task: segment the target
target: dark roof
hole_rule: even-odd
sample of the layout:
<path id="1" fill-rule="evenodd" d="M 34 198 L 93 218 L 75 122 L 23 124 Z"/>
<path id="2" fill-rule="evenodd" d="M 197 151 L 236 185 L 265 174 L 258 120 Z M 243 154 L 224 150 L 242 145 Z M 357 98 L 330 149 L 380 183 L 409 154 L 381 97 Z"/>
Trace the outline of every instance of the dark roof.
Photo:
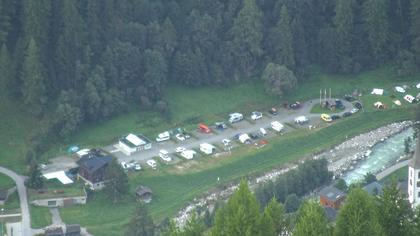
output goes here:
<path id="1" fill-rule="evenodd" d="M 340 199 L 346 195 L 345 193 L 333 186 L 328 186 L 321 190 L 319 195 L 327 199 L 332 201 L 336 201 L 336 200 Z"/>
<path id="2" fill-rule="evenodd" d="M 80 225 L 76 224 L 72 224 L 70 225 L 66 225 L 66 231 L 67 235 L 69 233 L 80 233 L 81 231 Z"/>
<path id="3" fill-rule="evenodd" d="M 412 159 L 409 164 L 409 166 L 415 169 L 420 169 L 420 137 L 417 138 L 417 139 L 414 155 Z"/>
<path id="4" fill-rule="evenodd" d="M 45 229 L 45 235 L 48 236 L 61 236 L 65 233 L 63 233 L 63 229 L 60 227 L 56 227 L 52 228 L 49 228 Z"/>
<path id="5" fill-rule="evenodd" d="M 335 220 L 337 216 L 337 210 L 331 207 L 323 207 L 325 212 L 325 214 L 328 220 L 331 221 L 335 221 Z"/>
<path id="6" fill-rule="evenodd" d="M 376 181 L 373 182 L 363 187 L 363 189 L 371 195 L 382 195 L 382 192 L 383 186 Z"/>
<path id="7" fill-rule="evenodd" d="M 5 189 L 0 189 L 0 201 L 5 201 L 7 199 L 8 195 L 8 191 Z"/>
<path id="8" fill-rule="evenodd" d="M 88 172 L 92 173 L 106 165 L 110 162 L 112 161 L 112 157 L 108 156 L 83 156 L 78 162 L 80 168 L 83 168 L 87 170 Z"/>
<path id="9" fill-rule="evenodd" d="M 140 185 L 136 190 L 136 194 L 137 196 L 141 196 L 145 194 L 151 194 L 153 193 L 150 188 Z"/>
<path id="10" fill-rule="evenodd" d="M 408 180 L 406 179 L 403 181 L 401 181 L 397 183 L 397 188 L 399 189 L 400 193 L 405 194 L 403 195 L 408 195 Z"/>

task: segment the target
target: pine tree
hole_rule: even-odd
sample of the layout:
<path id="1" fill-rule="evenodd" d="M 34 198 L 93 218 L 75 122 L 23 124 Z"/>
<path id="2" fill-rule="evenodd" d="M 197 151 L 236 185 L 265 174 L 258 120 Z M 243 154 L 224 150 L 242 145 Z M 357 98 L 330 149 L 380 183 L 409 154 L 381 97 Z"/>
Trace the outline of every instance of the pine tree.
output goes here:
<path id="1" fill-rule="evenodd" d="M 291 28 L 291 22 L 288 11 L 286 5 L 283 5 L 281 9 L 280 15 L 280 19 L 277 27 L 279 31 L 280 37 L 279 41 L 276 43 L 278 43 L 280 48 L 280 52 L 278 54 L 278 59 L 279 57 L 278 63 L 281 64 L 285 65 L 288 69 L 293 69 L 295 65 L 294 53 L 293 44 L 293 34 Z"/>
<path id="2" fill-rule="evenodd" d="M 42 174 L 40 170 L 38 164 L 34 163 L 31 163 L 28 176 L 30 177 L 26 180 L 26 185 L 30 188 L 36 189 L 40 189 L 42 188 L 44 184 Z"/>
<path id="3" fill-rule="evenodd" d="M 354 188 L 350 193 L 347 198 L 346 203 L 342 207 L 339 212 L 334 233 L 335 235 L 340 236 L 350 236 L 369 235 L 374 236 L 379 235 L 383 235 L 383 230 L 379 222 L 378 210 L 372 198 L 368 193 L 363 190 L 359 188 Z"/>
<path id="4" fill-rule="evenodd" d="M 337 0 L 335 11 L 336 14 L 334 19 L 335 31 L 335 36 L 337 43 L 335 50 L 337 54 L 337 58 L 340 66 L 340 71 L 347 73 L 351 72 L 353 69 L 354 59 L 352 55 L 353 46 L 353 42 L 355 37 L 354 26 L 355 19 L 354 18 L 354 8 L 356 4 L 355 0 Z"/>
<path id="5" fill-rule="evenodd" d="M 6 8 L 7 6 L 5 1 L 0 1 L 0 45 L 2 45 L 6 43 L 10 27 L 10 18 L 8 14 L 7 15 L 7 10 Z"/>
<path id="6" fill-rule="evenodd" d="M 264 214 L 268 214 L 270 216 L 273 223 L 275 235 L 282 235 L 282 232 L 286 231 L 288 227 L 286 223 L 285 210 L 282 204 L 278 203 L 275 198 L 272 198 L 271 200 L 265 208 L 264 210 Z"/>
<path id="7" fill-rule="evenodd" d="M 31 39 L 27 48 L 25 57 L 23 63 L 22 73 L 21 76 L 23 83 L 22 91 L 23 97 L 24 102 L 28 107 L 35 115 L 39 115 L 42 113 L 47 101 L 45 84 L 45 76 L 44 69 L 41 63 L 39 56 L 38 48 L 36 43 L 34 39 Z"/>
<path id="8" fill-rule="evenodd" d="M 271 94 L 279 97 L 283 96 L 286 91 L 289 91 L 295 87 L 297 83 L 297 80 L 293 72 L 283 65 L 278 65 L 273 63 L 269 63 L 264 70 L 262 75 L 262 79 L 264 82 L 266 91 Z"/>
<path id="9" fill-rule="evenodd" d="M 295 236 L 315 236 L 324 235 L 326 236 L 331 235 L 327 225 L 328 222 L 323 209 L 318 203 L 311 201 L 305 201 L 301 206 L 298 212 L 296 224 L 293 234 Z"/>
<path id="10" fill-rule="evenodd" d="M 107 180 L 104 191 L 110 199 L 114 204 L 118 202 L 128 193 L 129 187 L 128 182 L 128 178 L 126 174 L 122 168 L 117 162 L 114 158 L 108 165 L 106 169 L 105 179 Z"/>
<path id="11" fill-rule="evenodd" d="M 11 75 L 12 77 L 11 69 L 12 65 L 11 64 L 10 56 L 7 48 L 5 44 L 3 44 L 0 50 L 0 90 L 3 95 L 8 89 L 10 84 L 9 81 L 12 80 Z"/>
<path id="12" fill-rule="evenodd" d="M 411 25 L 412 47 L 416 60 L 418 67 L 420 67 L 420 0 L 411 0 Z"/>
<path id="13" fill-rule="evenodd" d="M 368 0 L 363 4 L 364 20 L 364 27 L 366 32 L 368 36 L 367 38 L 374 58 L 377 64 L 383 63 L 386 59 L 388 55 L 389 39 L 389 35 L 388 12 L 388 0 Z"/>
<path id="14" fill-rule="evenodd" d="M 127 226 L 126 233 L 125 231 L 125 236 L 154 236 L 155 234 L 155 228 L 153 220 L 148 211 L 148 210 L 144 204 L 139 204 L 136 209 L 134 215 L 131 219 Z"/>
<path id="15" fill-rule="evenodd" d="M 255 66 L 258 58 L 262 55 L 261 45 L 262 37 L 263 37 L 261 20 L 262 14 L 260 10 L 256 4 L 255 0 L 245 0 L 243 8 L 239 12 L 237 16 L 234 21 L 234 24 L 232 28 L 233 42 L 235 49 L 235 55 L 238 66 L 241 72 L 245 72 L 248 76 Z"/>
<path id="16" fill-rule="evenodd" d="M 259 211 L 259 206 L 254 195 L 251 192 L 246 182 L 245 181 L 241 181 L 239 188 L 231 197 L 225 206 L 216 213 L 215 224 L 212 230 L 212 235 L 217 236 L 246 236 L 257 235 L 259 231 L 258 223 L 260 218 Z"/>

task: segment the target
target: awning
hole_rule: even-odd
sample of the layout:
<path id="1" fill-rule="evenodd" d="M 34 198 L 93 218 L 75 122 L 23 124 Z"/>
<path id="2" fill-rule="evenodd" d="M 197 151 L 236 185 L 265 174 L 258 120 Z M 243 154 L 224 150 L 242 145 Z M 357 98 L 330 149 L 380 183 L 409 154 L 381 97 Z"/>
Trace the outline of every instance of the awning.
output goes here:
<path id="1" fill-rule="evenodd" d="M 57 179 L 63 184 L 69 184 L 73 183 L 73 180 L 72 180 L 66 175 L 64 171 L 56 171 L 58 172 L 53 172 L 42 175 L 47 179 L 52 179 L 56 178 Z"/>

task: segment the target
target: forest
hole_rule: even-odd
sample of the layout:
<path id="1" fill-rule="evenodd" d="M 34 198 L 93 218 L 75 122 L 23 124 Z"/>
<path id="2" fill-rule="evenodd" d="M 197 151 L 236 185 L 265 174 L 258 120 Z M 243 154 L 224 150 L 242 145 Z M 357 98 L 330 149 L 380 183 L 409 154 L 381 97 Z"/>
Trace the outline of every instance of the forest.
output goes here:
<path id="1" fill-rule="evenodd" d="M 64 140 L 77 131 L 81 124 L 105 120 L 134 107 L 140 110 L 154 109 L 164 114 L 168 111 L 164 88 L 173 84 L 182 84 L 192 88 L 211 85 L 224 86 L 247 80 L 269 77 L 269 70 L 292 79 L 270 82 L 278 87 L 271 93 L 280 96 L 304 80 L 307 66 L 318 64 L 322 69 L 333 73 L 354 74 L 389 63 L 396 64 L 400 75 L 406 76 L 416 73 L 420 64 L 420 0 L 204 0 L 92 0 L 88 1 L 18 0 L 0 0 L 0 90 L 10 98 L 20 100 L 37 119 L 48 127 L 32 135 L 35 150 L 43 150 L 42 137 L 55 135 Z"/>

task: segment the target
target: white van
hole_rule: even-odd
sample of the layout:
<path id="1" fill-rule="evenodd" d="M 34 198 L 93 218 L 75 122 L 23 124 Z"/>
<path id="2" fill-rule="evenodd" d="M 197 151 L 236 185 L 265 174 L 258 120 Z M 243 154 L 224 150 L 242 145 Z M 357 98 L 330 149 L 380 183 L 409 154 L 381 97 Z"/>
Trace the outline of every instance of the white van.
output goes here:
<path id="1" fill-rule="evenodd" d="M 267 131 L 263 128 L 261 128 L 260 127 L 259 132 L 262 136 L 266 136 L 267 135 Z"/>
<path id="2" fill-rule="evenodd" d="M 217 149 L 212 145 L 207 143 L 203 143 L 201 144 L 200 145 L 200 151 L 201 151 L 206 154 L 208 155 L 212 154 L 215 149 Z"/>
<path id="3" fill-rule="evenodd" d="M 159 157 L 163 160 L 167 162 L 170 162 L 172 160 L 170 156 L 169 157 L 169 152 L 163 149 L 162 148 L 159 152 Z"/>
<path id="4" fill-rule="evenodd" d="M 309 120 L 306 116 L 299 116 L 295 118 L 295 123 L 298 124 L 302 125 L 303 124 L 307 123 Z"/>
<path id="5" fill-rule="evenodd" d="M 271 121 L 271 128 L 274 130 L 278 132 L 281 132 L 283 130 L 284 126 L 284 125 L 277 121 L 273 121 L 272 123 Z"/>
<path id="6" fill-rule="evenodd" d="M 243 120 L 243 115 L 240 113 L 231 113 L 233 114 L 229 114 L 229 122 L 231 123 L 235 123 L 240 121 Z"/>
<path id="7" fill-rule="evenodd" d="M 157 138 L 156 139 L 157 143 L 158 142 L 166 141 L 170 139 L 170 135 L 168 131 L 166 131 L 164 132 L 159 134 Z"/>

